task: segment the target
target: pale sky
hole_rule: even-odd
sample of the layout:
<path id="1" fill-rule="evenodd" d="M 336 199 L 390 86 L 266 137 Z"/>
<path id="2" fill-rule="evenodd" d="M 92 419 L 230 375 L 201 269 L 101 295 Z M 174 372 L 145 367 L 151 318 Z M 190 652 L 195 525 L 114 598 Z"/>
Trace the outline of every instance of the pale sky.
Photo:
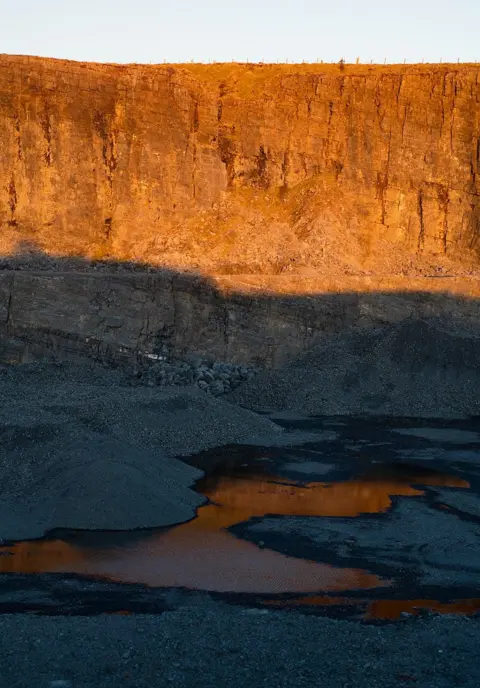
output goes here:
<path id="1" fill-rule="evenodd" d="M 342 57 L 350 63 L 359 57 L 361 62 L 395 62 L 480 61 L 480 0 L 282 0 L 0 0 L 0 53 L 37 55 L 100 62 L 138 63 L 232 61 L 297 62 L 322 60 L 335 63 Z"/>

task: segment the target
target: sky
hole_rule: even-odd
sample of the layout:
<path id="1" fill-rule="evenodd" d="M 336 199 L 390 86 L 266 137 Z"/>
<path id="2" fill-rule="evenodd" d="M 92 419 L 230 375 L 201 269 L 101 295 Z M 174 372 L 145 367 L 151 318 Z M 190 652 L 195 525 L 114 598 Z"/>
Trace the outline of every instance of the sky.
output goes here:
<path id="1" fill-rule="evenodd" d="M 253 0 L 0 0 L 0 53 L 36 55 L 86 61 L 129 63 L 236 61 L 265 62 L 337 62 L 342 58 L 348 62 L 408 62 L 473 62 L 480 59 L 480 0 Z"/>

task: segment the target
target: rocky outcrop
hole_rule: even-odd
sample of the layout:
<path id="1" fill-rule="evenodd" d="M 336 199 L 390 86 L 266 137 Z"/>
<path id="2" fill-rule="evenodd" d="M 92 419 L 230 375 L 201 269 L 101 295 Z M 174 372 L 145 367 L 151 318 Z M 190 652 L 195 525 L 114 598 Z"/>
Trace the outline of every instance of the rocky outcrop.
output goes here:
<path id="1" fill-rule="evenodd" d="M 137 261 L 174 268 L 194 268 L 211 273 L 370 273 L 381 274 L 471 270 L 478 266 L 480 215 L 480 68 L 475 65 L 342 66 L 326 65 L 97 65 L 27 57 L 0 56 L 0 253 L 27 251 L 33 245 L 50 254 Z"/>

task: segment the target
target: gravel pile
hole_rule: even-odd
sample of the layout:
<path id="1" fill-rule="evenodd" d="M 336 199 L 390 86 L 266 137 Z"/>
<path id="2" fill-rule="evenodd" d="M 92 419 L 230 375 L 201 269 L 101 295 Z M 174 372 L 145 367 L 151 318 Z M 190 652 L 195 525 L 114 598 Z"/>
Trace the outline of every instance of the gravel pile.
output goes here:
<path id="1" fill-rule="evenodd" d="M 287 432 L 266 418 L 206 394 L 199 387 L 132 388 L 125 385 L 121 373 L 93 365 L 55 364 L 42 363 L 0 368 L 1 397 L 0 402 L 0 483 L 3 489 L 0 504 L 0 538 L 9 539 L 38 537 L 57 527 L 116 530 L 162 526 L 185 521 L 193 517 L 202 499 L 191 487 L 202 473 L 174 458 L 229 444 L 289 445 L 308 440 L 310 436 Z"/>
<path id="2" fill-rule="evenodd" d="M 3 477 L 2 499 L 0 505 L 0 537 L 6 540 L 37 538 L 56 528 L 114 530 L 126 530 L 171 525 L 194 518 L 197 507 L 205 500 L 191 488 L 202 473 L 181 462 L 122 438 L 102 434 L 89 429 L 71 419 L 65 422 L 52 416 L 49 421 L 45 414 L 42 419 L 25 418 L 16 424 L 2 423 Z"/>
<path id="3" fill-rule="evenodd" d="M 228 400 L 254 410 L 290 411 L 305 415 L 358 415 L 362 414 L 452 418 L 480 415 L 480 332 L 471 324 L 460 321 L 433 319 L 427 322 L 414 319 L 374 328 L 354 329 L 327 337 L 281 370 L 264 371 L 228 396 Z"/>

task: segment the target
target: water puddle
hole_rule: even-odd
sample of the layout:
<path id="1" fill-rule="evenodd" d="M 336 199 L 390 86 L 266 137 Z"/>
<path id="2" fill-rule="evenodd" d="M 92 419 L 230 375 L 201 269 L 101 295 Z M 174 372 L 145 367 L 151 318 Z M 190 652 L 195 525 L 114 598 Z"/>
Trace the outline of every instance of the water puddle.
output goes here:
<path id="1" fill-rule="evenodd" d="M 324 608 L 339 607 L 343 609 L 349 609 L 360 618 L 367 620 L 396 620 L 413 616 L 418 616 L 426 612 L 430 613 L 472 615 L 477 614 L 480 610 L 480 598 L 454 600 L 449 602 L 442 602 L 438 600 L 424 599 L 411 600 L 407 599 L 400 599 L 396 600 L 388 599 L 373 600 L 343 597 L 332 597 L 324 596 L 307 596 L 286 600 L 263 600 L 262 604 L 266 607 L 271 607 L 283 609 L 308 608 L 312 609 L 316 607 Z"/>
<path id="2" fill-rule="evenodd" d="M 227 476 L 219 472 L 200 481 L 196 488 L 210 500 L 208 504 L 198 509 L 197 519 L 158 533 L 138 533 L 135 540 L 111 545 L 108 534 L 91 538 L 104 543 L 83 545 L 59 539 L 50 539 L 21 542 L 10 547 L 0 559 L 0 572 L 31 573 L 73 573 L 125 583 L 137 583 L 154 587 L 178 587 L 219 592 L 244 593 L 276 593 L 360 589 L 389 585 L 388 581 L 362 570 L 338 567 L 285 555 L 240 539 L 228 531 L 230 527 L 267 514 L 314 516 L 352 516 L 386 510 L 391 503 L 390 495 L 418 495 L 423 493 L 402 482 L 353 480 L 342 483 L 320 482 L 300 483 L 277 476 L 270 476 L 252 471 L 251 465 Z"/>
<path id="3" fill-rule="evenodd" d="M 349 518 L 389 512 L 394 497 L 422 497 L 425 485 L 468 489 L 469 482 L 457 476 L 413 466 L 372 463 L 361 475 L 344 480 L 312 480 L 316 473 L 323 478 L 331 471 L 332 465 L 306 459 L 307 453 L 295 461 L 290 455 L 281 460 L 258 454 L 243 464 L 241 456 L 232 461 L 226 461 L 199 483 L 196 488 L 210 500 L 192 521 L 169 529 L 128 534 L 63 532 L 60 537 L 20 542 L 0 550 L 0 573 L 34 574 L 65 573 L 122 583 L 131 583 L 158 588 L 183 588 L 221 593 L 274 594 L 355 591 L 389 587 L 390 579 L 361 568 L 344 567 L 284 554 L 259 543 L 248 542 L 229 531 L 232 527 L 266 516 L 334 517 Z M 371 616 L 386 614 L 392 619 L 394 603 L 379 602 L 369 606 Z M 313 597 L 288 602 L 285 606 L 314 605 Z M 316 604 L 328 605 L 327 596 L 321 595 Z M 333 598 L 331 604 L 339 604 L 339 598 Z M 350 600 L 350 605 L 360 602 Z"/>

